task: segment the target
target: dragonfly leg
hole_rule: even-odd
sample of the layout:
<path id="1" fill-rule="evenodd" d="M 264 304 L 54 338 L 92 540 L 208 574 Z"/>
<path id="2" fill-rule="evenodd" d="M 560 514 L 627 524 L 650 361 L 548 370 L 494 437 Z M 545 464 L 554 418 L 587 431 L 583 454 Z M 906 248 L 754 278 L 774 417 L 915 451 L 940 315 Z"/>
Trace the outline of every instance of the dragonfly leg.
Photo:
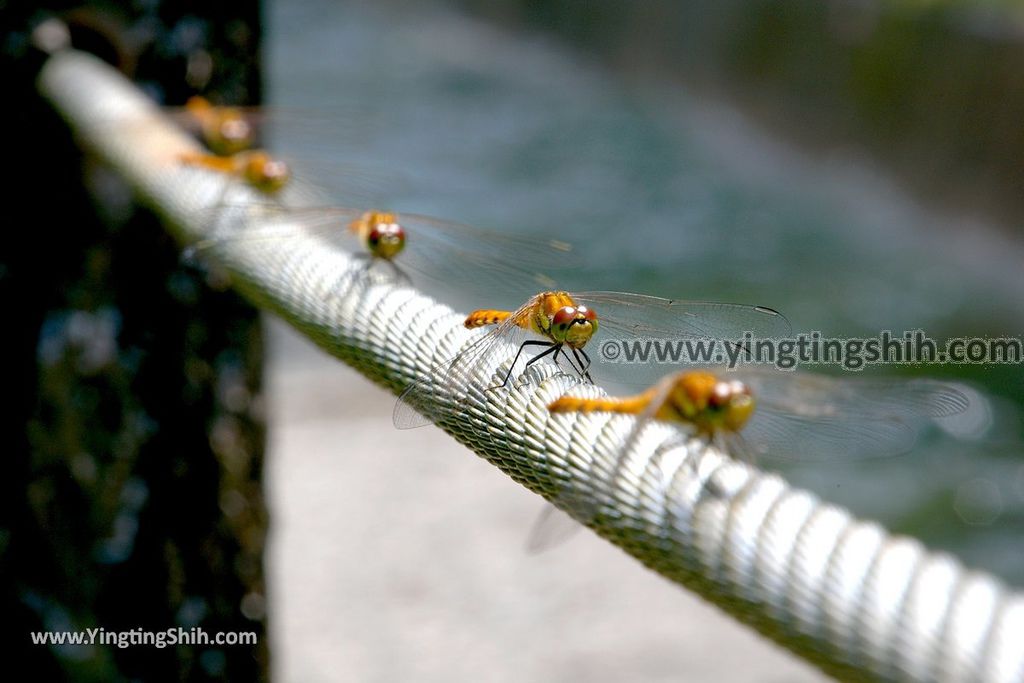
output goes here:
<path id="1" fill-rule="evenodd" d="M 504 388 L 508 383 L 516 364 L 524 349 L 528 346 L 546 346 L 551 348 L 537 356 L 527 363 L 527 367 L 536 360 L 546 355 L 559 347 L 561 345 L 556 345 L 546 341 L 534 340 L 527 340 L 521 344 L 501 384 L 489 388 L 488 390 Z"/>
<path id="2" fill-rule="evenodd" d="M 214 203 L 214 207 L 221 207 L 225 206 L 227 197 L 233 178 L 230 176 L 226 176 L 218 194 L 216 202 Z"/>
<path id="3" fill-rule="evenodd" d="M 591 360 L 584 350 L 573 348 L 573 354 L 579 364 L 580 372 L 580 376 L 584 378 L 593 385 L 593 380 L 589 373 L 589 368 L 591 365 Z M 583 358 L 586 361 L 585 364 L 579 359 L 581 354 Z"/>
<path id="4" fill-rule="evenodd" d="M 570 367 L 575 374 L 582 378 L 586 370 L 583 365 L 583 364 L 578 355 L 575 358 L 575 362 L 563 348 L 561 351 L 561 355 L 565 358 Z M 556 356 L 556 363 L 557 361 L 557 354 Z M 574 354 L 575 356 L 575 349 Z"/>
<path id="5" fill-rule="evenodd" d="M 545 351 L 535 356 L 526 363 L 523 372 L 525 373 L 528 368 L 533 364 L 548 355 L 553 353 L 557 364 L 557 359 L 558 353 L 563 351 L 563 344 L 551 344 L 547 342 L 541 342 L 542 344 L 547 343 L 550 347 Z M 524 342 L 524 346 L 529 342 Z"/>
<path id="6" fill-rule="evenodd" d="M 373 259 L 376 260 L 384 260 L 391 268 L 397 282 L 406 286 L 412 286 L 412 281 L 408 274 L 403 271 L 397 263 L 389 259 Z"/>
<path id="7" fill-rule="evenodd" d="M 564 348 L 557 352 L 554 359 L 557 366 L 558 365 L 560 357 L 564 357 L 572 370 L 578 374 L 580 371 L 573 362 L 573 360 L 569 357 Z M 559 366 L 560 370 L 561 368 L 560 364 Z"/>

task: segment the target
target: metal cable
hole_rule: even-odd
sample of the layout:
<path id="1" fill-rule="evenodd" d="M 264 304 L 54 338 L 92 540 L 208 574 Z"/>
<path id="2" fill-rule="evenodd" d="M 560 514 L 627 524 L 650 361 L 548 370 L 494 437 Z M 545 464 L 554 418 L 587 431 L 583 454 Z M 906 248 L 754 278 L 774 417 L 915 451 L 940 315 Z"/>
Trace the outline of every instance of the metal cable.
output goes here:
<path id="1" fill-rule="evenodd" d="M 435 387 L 431 412 L 448 433 L 533 491 L 555 502 L 654 570 L 696 592 L 755 629 L 842 680 L 1024 682 L 1024 597 L 987 574 L 967 570 L 948 554 L 929 553 L 913 538 L 890 536 L 878 524 L 855 520 L 848 512 L 789 486 L 783 478 L 732 460 L 698 438 L 682 438 L 676 429 L 657 423 L 648 426 L 625 453 L 623 445 L 635 426 L 631 415 L 549 414 L 546 404 L 568 390 L 601 393 L 559 372 L 552 364 L 537 364 L 527 373 L 528 382 L 506 391 L 483 391 L 499 368 L 478 368 L 475 376 L 450 376 Z M 361 262 L 312 235 L 298 233 L 286 240 L 224 240 L 209 250 L 210 258 L 227 269 L 235 286 L 259 306 L 277 313 L 329 352 L 396 393 L 412 382 L 430 377 L 430 370 L 479 334 L 461 327 L 464 316 L 408 287 L 372 281 Z M 90 55 L 65 50 L 51 58 L 41 73 L 38 85 L 87 146 L 121 173 L 185 243 L 210 238 L 209 210 L 222 190 L 206 173 L 181 167 L 174 158 L 197 145 L 172 125 L 128 81 Z M 245 199 L 246 190 L 234 188 L 232 204 Z"/>

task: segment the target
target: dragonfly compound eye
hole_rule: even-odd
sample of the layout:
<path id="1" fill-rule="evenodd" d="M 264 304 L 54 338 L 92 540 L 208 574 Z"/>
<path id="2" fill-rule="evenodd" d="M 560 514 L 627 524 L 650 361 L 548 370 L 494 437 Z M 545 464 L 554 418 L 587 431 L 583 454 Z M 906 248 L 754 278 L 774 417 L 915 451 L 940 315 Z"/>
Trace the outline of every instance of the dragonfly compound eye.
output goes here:
<path id="1" fill-rule="evenodd" d="M 552 332 L 556 342 L 565 343 L 574 348 L 580 348 L 587 343 L 596 330 L 596 319 L 592 311 L 584 306 L 565 306 L 557 311 L 552 317 Z"/>
<path id="2" fill-rule="evenodd" d="M 404 230 L 401 225 L 395 222 L 387 222 L 385 223 L 375 223 L 368 233 L 366 238 L 368 250 L 375 256 L 385 259 L 391 259 L 404 248 L 406 239 Z"/>
<path id="3" fill-rule="evenodd" d="M 586 324 L 581 326 L 589 330 L 588 338 L 598 331 L 598 321 L 596 312 L 588 307 L 582 305 L 577 307 L 577 323 L 585 322 Z M 582 316 L 581 320 L 579 316 Z"/>
<path id="4" fill-rule="evenodd" d="M 557 311 L 552 317 L 552 326 L 565 331 L 573 322 L 577 317 L 577 308 L 570 306 L 565 306 Z"/>
<path id="5" fill-rule="evenodd" d="M 741 429 L 752 415 L 755 405 L 754 400 L 748 387 L 742 382 L 737 380 L 728 382 L 718 382 L 708 400 L 708 408 L 719 414 L 723 425 L 726 429 L 734 431 Z"/>

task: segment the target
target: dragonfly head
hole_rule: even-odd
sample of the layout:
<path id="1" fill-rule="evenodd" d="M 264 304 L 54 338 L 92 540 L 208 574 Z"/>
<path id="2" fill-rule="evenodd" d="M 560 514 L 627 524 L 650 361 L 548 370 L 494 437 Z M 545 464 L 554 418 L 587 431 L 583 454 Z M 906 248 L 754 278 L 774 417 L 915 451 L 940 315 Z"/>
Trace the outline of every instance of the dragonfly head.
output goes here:
<path id="1" fill-rule="evenodd" d="M 707 412 L 709 421 L 720 428 L 729 431 L 737 431 L 742 429 L 754 411 L 755 401 L 748 386 L 739 380 L 718 380 L 707 400 Z"/>
<path id="2" fill-rule="evenodd" d="M 223 108 L 212 119 L 211 124 L 205 134 L 207 144 L 217 153 L 223 155 L 230 155 L 247 149 L 252 146 L 254 134 L 252 127 L 249 122 L 241 112 L 233 108 Z"/>
<path id="3" fill-rule="evenodd" d="M 287 183 L 290 177 L 290 169 L 286 163 L 263 152 L 253 152 L 247 154 L 244 166 L 244 175 L 246 182 L 259 191 L 268 194 L 276 193 Z"/>
<path id="4" fill-rule="evenodd" d="M 202 96 L 193 96 L 185 103 L 185 108 L 199 122 L 205 142 L 215 154 L 229 156 L 252 147 L 254 134 L 252 127 L 242 111 L 235 107 L 216 107 Z"/>
<path id="5" fill-rule="evenodd" d="M 680 419 L 691 422 L 704 432 L 711 433 L 722 431 L 737 431 L 743 428 L 755 409 L 755 400 L 748 386 L 739 380 L 722 380 L 712 373 L 703 371 L 684 372 L 677 378 L 670 397 L 671 404 Z"/>
<path id="6" fill-rule="evenodd" d="M 367 212 L 361 220 L 365 222 L 365 242 L 367 250 L 375 257 L 389 260 L 402 251 L 406 243 L 406 235 L 404 229 L 393 214 L 374 212 Z"/>
<path id="7" fill-rule="evenodd" d="M 583 305 L 561 307 L 552 317 L 550 330 L 552 339 L 557 343 L 563 343 L 572 348 L 582 348 L 598 329 L 598 322 L 596 314 L 593 310 Z"/>

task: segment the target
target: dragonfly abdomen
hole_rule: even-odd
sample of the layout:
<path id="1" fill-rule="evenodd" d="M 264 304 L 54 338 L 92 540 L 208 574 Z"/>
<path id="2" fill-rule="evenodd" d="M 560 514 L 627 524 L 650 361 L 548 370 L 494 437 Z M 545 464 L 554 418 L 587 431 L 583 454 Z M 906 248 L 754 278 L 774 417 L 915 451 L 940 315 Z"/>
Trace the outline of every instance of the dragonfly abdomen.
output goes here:
<path id="1" fill-rule="evenodd" d="M 178 155 L 178 160 L 182 163 L 191 166 L 201 167 L 227 174 L 237 173 L 237 165 L 233 157 L 224 157 L 198 152 L 186 152 Z"/>
<path id="2" fill-rule="evenodd" d="M 548 409 L 553 413 L 582 412 L 586 413 L 593 412 L 606 412 L 639 415 L 647 409 L 651 398 L 646 394 L 641 394 L 636 396 L 620 398 L 613 397 L 591 398 L 564 396 L 549 404 Z"/>
<path id="3" fill-rule="evenodd" d="M 510 317 L 511 313 L 507 311 L 494 310 L 488 309 L 482 309 L 470 313 L 467 317 L 464 323 L 465 327 L 471 329 L 498 324 L 503 322 Z"/>

